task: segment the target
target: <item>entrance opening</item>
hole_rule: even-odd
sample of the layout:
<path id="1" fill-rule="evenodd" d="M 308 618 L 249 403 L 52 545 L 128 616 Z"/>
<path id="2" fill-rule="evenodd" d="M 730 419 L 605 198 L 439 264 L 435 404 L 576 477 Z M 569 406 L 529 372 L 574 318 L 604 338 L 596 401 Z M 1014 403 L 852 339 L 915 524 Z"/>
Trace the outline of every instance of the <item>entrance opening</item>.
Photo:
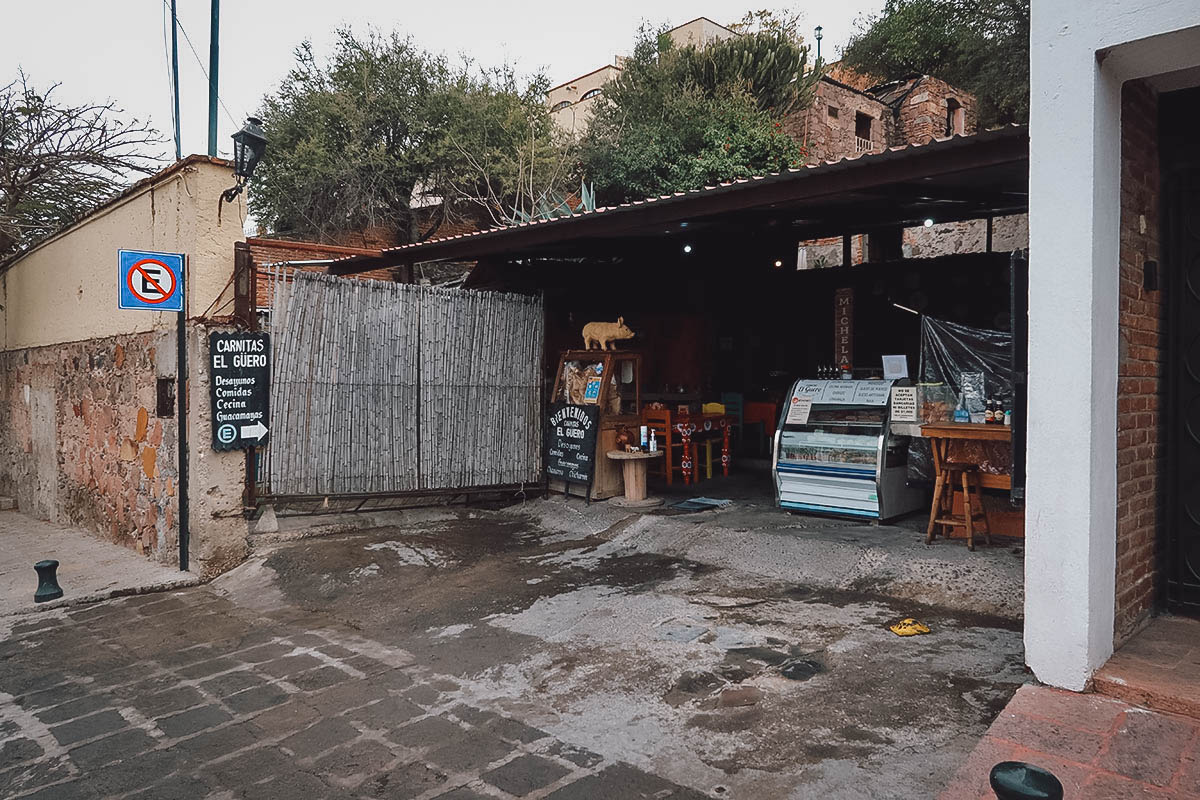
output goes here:
<path id="1" fill-rule="evenodd" d="M 1165 505 L 1166 540 L 1165 555 L 1167 608 L 1175 612 L 1200 617 L 1200 153 L 1196 152 L 1193 133 L 1200 122 L 1200 87 L 1161 95 L 1159 119 L 1165 258 L 1169 297 L 1166 329 L 1165 390 L 1167 455 Z"/>

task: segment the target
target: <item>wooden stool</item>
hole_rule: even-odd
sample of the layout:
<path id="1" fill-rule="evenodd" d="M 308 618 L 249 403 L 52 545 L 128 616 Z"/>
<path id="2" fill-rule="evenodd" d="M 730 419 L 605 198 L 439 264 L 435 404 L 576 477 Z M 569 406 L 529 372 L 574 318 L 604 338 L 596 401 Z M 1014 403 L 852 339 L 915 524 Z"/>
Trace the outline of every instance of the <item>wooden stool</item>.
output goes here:
<path id="1" fill-rule="evenodd" d="M 937 475 L 926 539 L 926 544 L 931 544 L 937 532 L 937 525 L 945 528 L 944 536 L 950 539 L 949 532 L 955 527 L 965 527 L 968 549 L 973 551 L 976 520 L 982 520 L 982 531 L 986 544 L 991 544 L 989 527 L 983 507 L 980 473 L 974 464 L 943 463 Z M 962 495 L 963 511 L 961 517 L 954 514 L 954 495 L 960 491 Z M 975 487 L 973 503 L 971 487 Z"/>

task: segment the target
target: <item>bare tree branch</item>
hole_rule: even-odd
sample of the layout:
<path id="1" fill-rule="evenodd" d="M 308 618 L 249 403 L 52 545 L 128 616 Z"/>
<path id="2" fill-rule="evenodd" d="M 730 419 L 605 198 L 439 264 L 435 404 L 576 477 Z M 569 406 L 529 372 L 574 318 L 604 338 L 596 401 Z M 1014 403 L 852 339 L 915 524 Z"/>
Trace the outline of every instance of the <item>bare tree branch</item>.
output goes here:
<path id="1" fill-rule="evenodd" d="M 72 106 L 57 104 L 53 95 L 59 83 L 39 92 L 22 71 L 16 80 L 0 88 L 0 255 L 11 253 L 54 231 L 103 202 L 128 183 L 129 175 L 150 174 L 161 164 L 161 158 L 147 154 L 163 141 L 156 131 L 137 119 L 124 119 L 113 101 Z"/>

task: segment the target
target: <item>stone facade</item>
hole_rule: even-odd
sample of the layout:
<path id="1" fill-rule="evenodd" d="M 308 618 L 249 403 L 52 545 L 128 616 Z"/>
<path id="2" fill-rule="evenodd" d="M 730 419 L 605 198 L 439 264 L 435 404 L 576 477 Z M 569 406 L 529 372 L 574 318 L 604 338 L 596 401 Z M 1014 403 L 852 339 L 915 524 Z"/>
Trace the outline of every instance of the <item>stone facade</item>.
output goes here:
<path id="1" fill-rule="evenodd" d="M 858 87 L 865 82 L 846 69 L 837 69 L 817 82 L 814 103 L 784 120 L 783 129 L 800 142 L 812 161 L 834 161 L 864 152 L 878 152 L 887 147 L 926 143 L 932 138 L 942 138 L 949 134 L 968 135 L 976 132 L 977 126 L 975 97 L 931 76 L 917 76 L 864 89 Z"/>
<path id="2" fill-rule="evenodd" d="M 833 161 L 862 152 L 878 152 L 890 142 L 892 134 L 892 120 L 890 110 L 874 96 L 827 77 L 817 83 L 814 101 L 808 108 L 792 114 L 783 121 L 783 129 L 805 148 L 810 161 Z M 864 122 L 870 137 L 857 136 L 863 132 Z M 864 147 L 869 140 L 870 148 Z"/>
<path id="3" fill-rule="evenodd" d="M 156 414 L 156 380 L 161 374 L 174 378 L 174 339 L 163 333 L 143 333 L 0 353 L 0 399 L 9 411 L 8 424 L 0 427 L 0 493 L 15 496 L 19 508 L 34 516 L 88 529 L 129 548 L 170 561 L 177 547 L 176 458 L 177 429 L 173 407 L 165 418 Z"/>
<path id="4" fill-rule="evenodd" d="M 1115 643 L 1119 645 L 1147 619 L 1155 605 L 1160 530 L 1163 518 L 1161 479 L 1165 472 L 1163 432 L 1160 416 L 1160 399 L 1164 387 L 1162 338 L 1166 307 L 1165 292 L 1143 288 L 1144 262 L 1159 260 L 1159 169 L 1156 95 L 1141 81 L 1126 82 L 1122 92 L 1119 334 L 1117 433 L 1117 498 Z"/>
<path id="5" fill-rule="evenodd" d="M 924 143 L 933 138 L 942 138 L 949 135 L 969 135 L 977 131 L 976 102 L 974 97 L 935 77 L 923 76 L 904 83 L 903 91 L 893 100 L 896 118 L 894 137 L 895 143 Z"/>

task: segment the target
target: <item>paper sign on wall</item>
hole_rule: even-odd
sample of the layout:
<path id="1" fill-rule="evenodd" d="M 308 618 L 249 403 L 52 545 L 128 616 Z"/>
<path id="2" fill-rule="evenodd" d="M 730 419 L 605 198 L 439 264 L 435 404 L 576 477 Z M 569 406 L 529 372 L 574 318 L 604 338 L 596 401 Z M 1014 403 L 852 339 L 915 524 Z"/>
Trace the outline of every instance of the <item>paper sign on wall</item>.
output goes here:
<path id="1" fill-rule="evenodd" d="M 813 401 L 812 396 L 793 396 L 791 400 L 785 420 L 785 424 L 799 425 L 803 425 L 808 423 Z"/>
<path id="2" fill-rule="evenodd" d="M 891 420 L 897 422 L 918 422 L 917 413 L 916 387 L 908 386 L 904 387 L 893 387 L 891 391 Z"/>
<path id="3" fill-rule="evenodd" d="M 884 379 L 892 380 L 909 378 L 907 355 L 901 354 L 899 355 L 882 355 L 882 363 Z"/>

